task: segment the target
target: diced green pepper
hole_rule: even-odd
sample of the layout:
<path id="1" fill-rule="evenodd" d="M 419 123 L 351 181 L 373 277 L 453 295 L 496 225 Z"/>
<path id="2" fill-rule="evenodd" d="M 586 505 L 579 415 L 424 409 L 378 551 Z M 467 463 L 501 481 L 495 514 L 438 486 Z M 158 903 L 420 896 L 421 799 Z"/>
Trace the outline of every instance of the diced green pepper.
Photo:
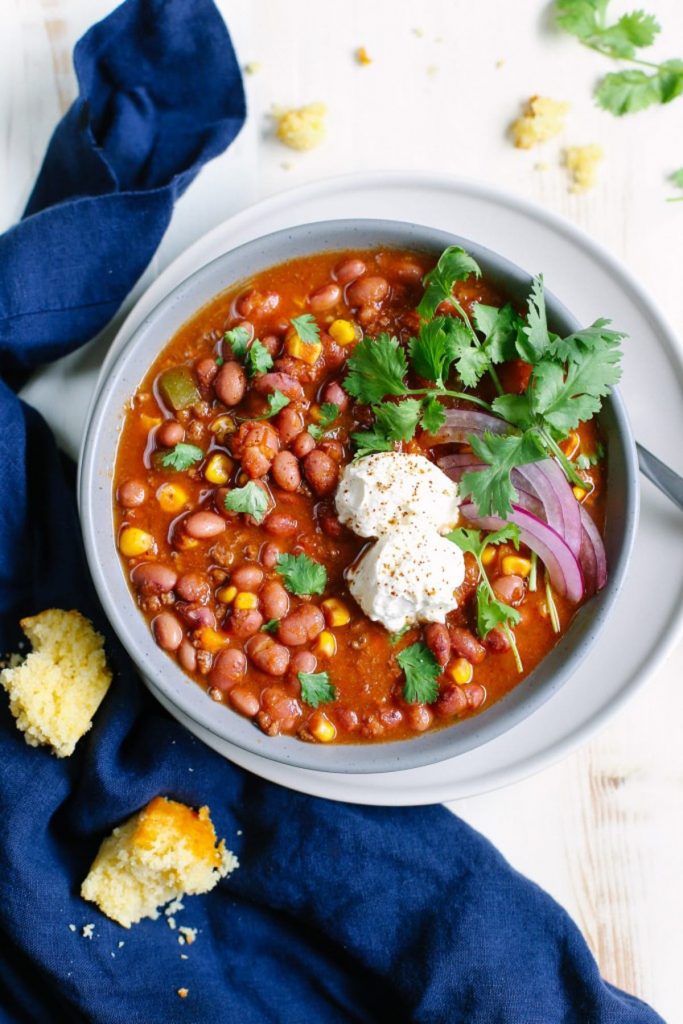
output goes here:
<path id="1" fill-rule="evenodd" d="M 160 376 L 158 382 L 159 389 L 164 400 L 171 408 L 177 411 L 188 407 L 199 401 L 201 397 L 193 374 L 190 368 L 186 366 L 177 366 L 163 372 Z"/>

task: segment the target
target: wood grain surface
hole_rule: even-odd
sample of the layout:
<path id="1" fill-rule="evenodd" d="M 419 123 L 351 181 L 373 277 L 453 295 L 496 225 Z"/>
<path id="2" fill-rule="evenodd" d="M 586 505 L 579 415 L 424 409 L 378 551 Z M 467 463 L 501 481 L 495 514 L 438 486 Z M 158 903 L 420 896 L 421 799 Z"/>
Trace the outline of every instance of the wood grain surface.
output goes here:
<path id="1" fill-rule="evenodd" d="M 230 151 L 205 170 L 182 201 L 150 274 L 200 234 L 247 203 L 297 183 L 347 171 L 382 168 L 418 168 L 452 172 L 497 184 L 561 213 L 607 246 L 639 275 L 677 328 L 683 328 L 683 204 L 667 204 L 667 175 L 683 164 L 683 101 L 620 120 L 598 111 L 591 101 L 591 85 L 610 63 L 554 29 L 549 5 L 537 0 L 428 1 L 352 0 L 337 6 L 302 0 L 235 0 L 219 4 L 230 26 L 241 62 L 260 62 L 260 71 L 247 77 L 250 122 Z M 503 791 L 459 802 L 451 808 L 492 839 L 514 866 L 546 888 L 580 925 L 607 979 L 651 1002 L 670 1023 L 683 1020 L 682 945 L 683 883 L 681 876 L 683 769 L 683 645 L 678 648 L 651 681 L 600 735 L 561 763 Z M 0 0 L 0 230 L 16 221 L 29 194 L 52 128 L 76 93 L 70 54 L 77 37 L 114 6 L 107 0 Z M 514 150 L 505 134 L 522 101 L 535 92 L 572 103 L 564 136 L 529 154 Z M 318 150 L 305 154 L 291 153 L 274 140 L 269 112 L 273 103 L 295 105 L 321 99 L 329 106 L 329 138 Z M 564 144 L 600 142 L 606 152 L 596 189 L 584 195 L 571 194 L 559 157 Z M 646 0 L 665 28 L 652 53 L 662 58 L 683 56 L 683 6 L 679 0 Z M 362 44 L 374 62 L 360 68 L 353 51 Z"/>

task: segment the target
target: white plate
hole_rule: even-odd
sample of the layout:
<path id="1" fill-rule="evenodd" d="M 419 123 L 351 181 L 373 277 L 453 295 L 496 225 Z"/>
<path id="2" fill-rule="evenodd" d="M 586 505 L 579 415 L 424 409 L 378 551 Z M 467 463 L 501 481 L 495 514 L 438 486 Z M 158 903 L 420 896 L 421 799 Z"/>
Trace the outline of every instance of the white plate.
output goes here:
<path id="1" fill-rule="evenodd" d="M 125 321 L 105 362 L 101 383 L 106 383 L 106 364 L 144 317 L 169 290 L 204 263 L 248 240 L 293 224 L 340 217 L 386 217 L 434 226 L 476 239 L 533 273 L 543 270 L 548 287 L 585 323 L 606 315 L 631 336 L 626 348 L 623 393 L 637 438 L 680 472 L 680 439 L 683 435 L 683 360 L 675 335 L 637 283 L 613 258 L 570 224 L 527 202 L 486 187 L 448 177 L 390 172 L 337 178 L 291 190 L 261 202 L 220 225 L 182 254 L 147 290 Z M 640 525 L 630 572 L 611 619 L 583 666 L 548 703 L 518 726 L 484 746 L 439 764 L 377 776 L 319 773 L 278 764 L 216 740 L 191 723 L 184 723 L 207 743 L 238 764 L 271 781 L 322 797 L 369 804 L 409 805 L 448 801 L 476 794 L 519 780 L 565 755 L 598 728 L 657 667 L 675 641 L 681 622 L 683 563 L 680 514 L 644 482 Z M 78 402 L 83 410 L 81 381 Z"/>

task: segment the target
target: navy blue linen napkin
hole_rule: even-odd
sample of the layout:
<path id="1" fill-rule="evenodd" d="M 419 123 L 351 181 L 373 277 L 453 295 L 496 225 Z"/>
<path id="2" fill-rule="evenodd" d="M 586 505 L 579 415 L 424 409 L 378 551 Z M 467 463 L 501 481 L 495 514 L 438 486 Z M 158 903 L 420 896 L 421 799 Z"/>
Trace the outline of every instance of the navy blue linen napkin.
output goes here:
<path id="1" fill-rule="evenodd" d="M 0 1020 L 14 1022 L 240 1022 L 462 1022 L 468 1024 L 651 1024 L 662 1020 L 641 1002 L 604 982 L 580 933 L 559 905 L 509 866 L 488 842 L 441 807 L 399 810 L 355 807 L 305 797 L 257 780 L 204 747 L 164 712 L 142 686 L 99 609 L 85 565 L 73 495 L 73 466 L 61 460 L 47 425 L 0 380 L 0 649 L 16 645 L 19 617 L 52 606 L 81 609 L 106 633 L 115 683 L 72 758 L 61 760 L 26 745 L 0 695 Z M 173 203 L 203 163 L 227 147 L 242 126 L 246 110 L 240 75 L 227 31 L 210 0 L 130 0 L 82 38 L 74 54 L 81 95 L 57 129 L 23 221 L 0 238 L 0 368 L 6 377 L 75 348 L 104 326 L 146 265 L 169 223 Z M 219 833 L 241 859 L 241 868 L 207 896 L 189 898 L 175 921 L 199 929 L 196 943 L 182 946 L 164 916 L 125 931 L 77 895 L 102 836 L 159 792 L 196 806 L 208 802 Z"/>

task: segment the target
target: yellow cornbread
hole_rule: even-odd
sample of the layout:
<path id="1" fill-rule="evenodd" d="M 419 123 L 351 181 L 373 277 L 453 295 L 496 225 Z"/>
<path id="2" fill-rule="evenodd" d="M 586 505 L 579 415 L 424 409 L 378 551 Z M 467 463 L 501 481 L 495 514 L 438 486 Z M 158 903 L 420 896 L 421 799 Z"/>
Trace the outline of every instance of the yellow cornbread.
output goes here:
<path id="1" fill-rule="evenodd" d="M 325 136 L 325 124 L 326 106 L 320 102 L 307 105 L 297 109 L 283 109 L 277 107 L 273 109 L 273 115 L 277 122 L 276 132 L 278 139 L 291 148 L 303 151 L 312 149 L 321 143 Z"/>
<path id="2" fill-rule="evenodd" d="M 539 143 L 546 141 L 561 132 L 564 127 L 564 118 L 569 109 L 569 104 L 540 96 L 532 96 L 528 101 L 521 117 L 514 121 L 511 126 L 511 131 L 514 144 L 517 148 L 529 149 Z"/>
<path id="3" fill-rule="evenodd" d="M 82 884 L 81 894 L 84 899 L 94 902 L 105 915 L 127 928 L 145 917 L 158 918 L 160 906 L 185 894 L 193 895 L 209 891 L 224 877 L 239 866 L 236 857 L 226 849 L 223 839 L 216 847 L 216 836 L 208 807 L 204 806 L 197 811 L 181 803 L 159 796 L 122 825 L 114 829 L 111 835 L 103 841 L 89 872 Z"/>
<path id="4" fill-rule="evenodd" d="M 21 621 L 21 626 L 34 648 L 23 661 L 15 658 L 10 666 L 0 672 L 0 683 L 9 694 L 10 708 L 29 746 L 49 745 L 57 756 L 64 757 L 72 754 L 77 742 L 92 726 L 92 717 L 105 695 L 111 682 L 111 673 L 106 664 L 102 638 L 87 619 L 78 612 L 51 609 Z"/>

